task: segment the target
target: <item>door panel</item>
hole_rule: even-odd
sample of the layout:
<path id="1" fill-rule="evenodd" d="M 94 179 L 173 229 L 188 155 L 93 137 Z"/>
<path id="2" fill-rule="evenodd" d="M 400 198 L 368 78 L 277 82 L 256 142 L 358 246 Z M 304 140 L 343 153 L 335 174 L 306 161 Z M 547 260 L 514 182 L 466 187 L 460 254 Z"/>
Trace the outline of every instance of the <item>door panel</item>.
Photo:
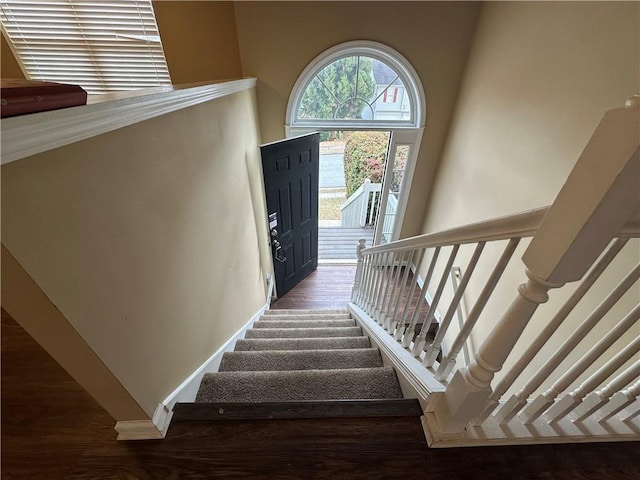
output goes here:
<path id="1" fill-rule="evenodd" d="M 267 209 L 270 216 L 275 213 L 277 217 L 277 224 L 274 229 L 270 226 L 277 296 L 281 297 L 317 267 L 318 245 L 318 194 L 319 134 L 316 133 L 262 146 L 261 150 Z"/>

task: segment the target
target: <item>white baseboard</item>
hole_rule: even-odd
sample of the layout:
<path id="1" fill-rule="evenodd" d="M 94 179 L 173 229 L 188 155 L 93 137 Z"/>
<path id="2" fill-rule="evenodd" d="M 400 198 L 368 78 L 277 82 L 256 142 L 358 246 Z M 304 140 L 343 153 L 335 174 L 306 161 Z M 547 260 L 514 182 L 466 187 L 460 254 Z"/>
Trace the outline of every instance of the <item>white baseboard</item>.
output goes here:
<path id="1" fill-rule="evenodd" d="M 569 443 L 608 442 L 631 441 L 636 442 L 640 440 L 640 419 L 623 420 L 626 411 L 602 423 L 598 422 L 591 418 L 587 418 L 584 422 L 574 423 L 570 417 L 566 417 L 555 423 L 551 423 L 542 416 L 529 425 L 523 424 L 517 416 L 505 424 L 501 424 L 493 417 L 489 417 L 482 425 L 476 426 L 468 425 L 463 432 L 453 435 L 439 434 L 439 426 L 433 412 L 425 412 L 424 422 L 429 447 L 435 448 L 542 444 Z"/>
<path id="2" fill-rule="evenodd" d="M 263 313 L 269 308 L 269 300 L 258 310 L 251 319 L 230 338 L 210 357 L 192 373 L 170 394 L 165 399 L 162 403 L 158 404 L 153 416 L 153 425 L 161 432 L 162 438 L 166 435 L 173 413 L 173 408 L 176 403 L 181 402 L 194 402 L 204 374 L 218 371 L 224 353 L 233 351 L 237 340 L 244 337 L 245 332 L 252 327 L 254 322 L 258 320 Z M 268 295 L 270 295 L 272 290 L 272 283 L 271 281 Z"/>

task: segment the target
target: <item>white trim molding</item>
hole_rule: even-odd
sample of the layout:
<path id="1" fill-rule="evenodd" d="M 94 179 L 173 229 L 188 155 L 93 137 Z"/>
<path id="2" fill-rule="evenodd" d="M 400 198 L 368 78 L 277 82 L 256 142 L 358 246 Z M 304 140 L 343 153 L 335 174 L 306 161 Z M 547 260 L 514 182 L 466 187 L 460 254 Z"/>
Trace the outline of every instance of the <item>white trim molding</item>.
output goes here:
<path id="1" fill-rule="evenodd" d="M 160 431 L 162 438 L 166 435 L 173 413 L 173 409 L 176 403 L 181 402 L 194 402 L 203 376 L 207 373 L 217 372 L 221 363 L 224 353 L 233 351 L 237 340 L 244 337 L 245 332 L 252 327 L 255 321 L 257 321 L 264 312 L 269 309 L 274 282 L 272 276 L 267 278 L 268 285 L 267 290 L 267 298 L 265 304 L 254 314 L 252 318 L 224 343 L 221 347 L 193 372 L 172 392 L 157 406 L 153 416 L 153 424 L 156 429 Z"/>
<path id="2" fill-rule="evenodd" d="M 133 420 L 129 421 L 120 421 L 115 424 L 115 430 L 118 432 L 117 441 L 142 440 L 160 439 L 164 438 L 164 433 L 161 432 L 151 420 Z"/>
<path id="3" fill-rule="evenodd" d="M 420 360 L 416 358 L 396 341 L 379 325 L 370 319 L 366 312 L 353 303 L 349 303 L 347 307 L 365 333 L 379 349 L 385 360 L 391 363 L 402 381 L 404 391 L 405 396 L 418 398 L 424 408 L 430 396 L 435 393 L 441 393 L 445 391 L 445 385 L 437 380 L 422 364 Z"/>
<path id="4" fill-rule="evenodd" d="M 357 40 L 339 44 L 325 51 L 312 60 L 302 72 L 292 88 L 286 110 L 285 131 L 287 138 L 314 131 L 334 131 L 379 130 L 392 132 L 388 160 L 395 161 L 397 146 L 409 146 L 409 155 L 406 161 L 397 210 L 393 221 L 392 240 L 398 240 L 403 222 L 426 120 L 427 109 L 424 88 L 416 71 L 407 59 L 398 51 L 382 43 L 365 40 Z M 373 58 L 387 65 L 395 71 L 404 85 L 410 99 L 411 111 L 410 120 L 321 119 L 301 120 L 296 117 L 306 89 L 316 76 L 327 66 L 340 59 L 360 55 Z M 384 181 L 379 203 L 382 212 L 386 211 L 386 206 L 389 193 L 389 181 Z M 377 245 L 381 242 L 382 222 L 377 222 L 373 245 Z M 387 178 L 391 175 L 393 168 L 387 168 Z"/>
<path id="5" fill-rule="evenodd" d="M 317 129 L 343 130 L 348 129 L 368 129 L 374 127 L 383 127 L 387 129 L 410 128 L 419 128 L 424 127 L 426 118 L 426 103 L 424 90 L 417 73 L 408 60 L 396 50 L 382 43 L 365 40 L 357 40 L 339 44 L 323 52 L 310 62 L 297 79 L 291 92 L 286 112 L 286 126 L 295 127 L 311 127 Z M 344 120 L 299 120 L 296 115 L 304 93 L 308 85 L 322 69 L 339 59 L 359 55 L 374 58 L 390 66 L 398 75 L 409 92 L 411 107 L 411 118 L 407 121 L 394 121 L 384 122 L 380 121 Z"/>
<path id="6" fill-rule="evenodd" d="M 121 94 L 112 94 L 92 96 L 87 105 L 6 118 L 1 121 L 1 163 L 5 164 L 46 151 L 83 140 L 149 119 L 255 87 L 257 82 L 254 77 L 220 83 L 194 84 L 134 91 Z"/>

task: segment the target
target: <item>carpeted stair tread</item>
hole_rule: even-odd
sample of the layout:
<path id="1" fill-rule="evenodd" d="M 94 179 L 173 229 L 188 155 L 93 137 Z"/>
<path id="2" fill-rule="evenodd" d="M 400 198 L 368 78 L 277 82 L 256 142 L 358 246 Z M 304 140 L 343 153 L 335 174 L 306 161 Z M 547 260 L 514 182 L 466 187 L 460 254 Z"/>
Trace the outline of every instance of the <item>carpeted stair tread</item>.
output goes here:
<path id="1" fill-rule="evenodd" d="M 251 329 L 246 332 L 245 338 L 295 338 L 328 337 L 338 337 L 361 336 L 362 332 L 361 327 L 352 327 L 320 328 L 267 328 Z"/>
<path id="2" fill-rule="evenodd" d="M 236 340 L 235 351 L 291 350 L 330 349 L 365 349 L 371 347 L 370 339 L 365 336 L 358 336 L 354 337 L 307 338 L 262 338 L 242 339 Z"/>
<path id="3" fill-rule="evenodd" d="M 383 367 L 382 360 L 378 349 L 372 348 L 368 349 L 303 350 L 285 351 L 254 351 L 228 352 L 224 354 L 219 370 L 220 372 L 235 371 L 275 371 L 337 369 Z"/>
<path id="4" fill-rule="evenodd" d="M 342 320 L 281 320 L 259 321 L 254 322 L 252 328 L 323 328 L 346 327 L 352 327 L 356 325 L 354 319 L 346 319 Z"/>
<path id="5" fill-rule="evenodd" d="M 347 309 L 329 309 L 325 310 L 317 309 L 281 309 L 283 310 L 275 309 L 269 309 L 264 312 L 264 315 L 297 315 L 318 314 L 322 315 L 331 314 L 347 314 L 349 313 Z"/>
<path id="6" fill-rule="evenodd" d="M 256 402 L 308 400 L 371 399 L 402 398 L 402 394 L 394 369 L 388 366 L 378 368 L 366 368 L 331 370 L 283 371 L 238 372 L 222 372 L 205 374 L 196 398 L 196 402 Z"/>

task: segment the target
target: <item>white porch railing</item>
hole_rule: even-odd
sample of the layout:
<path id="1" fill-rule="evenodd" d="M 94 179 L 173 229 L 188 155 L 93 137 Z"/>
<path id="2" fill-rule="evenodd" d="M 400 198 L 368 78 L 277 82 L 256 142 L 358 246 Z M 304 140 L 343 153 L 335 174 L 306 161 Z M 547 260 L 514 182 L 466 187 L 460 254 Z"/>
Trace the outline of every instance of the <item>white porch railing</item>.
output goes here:
<path id="1" fill-rule="evenodd" d="M 639 103 L 637 95 L 624 108 L 607 111 L 552 206 L 545 208 L 369 248 L 358 247 L 359 262 L 350 307 L 367 330 L 392 351 L 400 346 L 420 365 L 432 386 L 436 381 L 439 388 L 430 387 L 425 410 L 427 433 L 434 445 L 509 443 L 568 441 L 640 440 L 640 403 L 637 399 L 640 392 L 640 339 L 638 335 L 640 306 L 636 304 L 612 320 L 613 308 L 624 295 L 640 305 L 637 293 L 640 264 L 609 267 L 626 245 L 635 258 L 639 243 L 631 238 L 640 238 L 640 194 Z M 568 289 L 566 301 L 552 312 L 545 310 L 534 321 L 545 326 L 534 338 L 519 339 L 541 303 L 547 302 L 549 289 Z M 589 298 L 592 304 L 597 293 L 591 288 L 602 275 L 609 290 L 577 328 L 568 328 L 565 322 L 574 308 Z M 500 279 L 504 272 L 522 268 L 512 257 L 523 238 L 532 237 L 522 257 L 528 280 L 517 288 Z M 469 285 L 483 283 L 458 334 L 448 329 Z M 516 298 L 502 308 L 504 312 L 496 322 L 480 317 L 490 301 L 494 305 L 509 289 Z M 474 336 L 484 340 L 468 365 L 459 365 L 458 355 L 469 338 Z M 455 292 L 446 292 L 446 284 L 457 257 L 467 264 Z M 497 257 L 486 279 L 478 279 L 473 270 L 492 253 Z M 596 338 L 590 334 L 608 315 L 606 333 Z M 493 386 L 494 375 L 501 370 L 509 355 L 513 355 L 508 369 Z M 555 371 L 568 356 L 578 359 L 564 372 Z M 489 325 L 489 331 L 478 331 L 480 324 Z M 541 355 L 544 345 L 555 351 Z M 621 346 L 620 340 L 625 334 L 628 340 Z"/>
<path id="2" fill-rule="evenodd" d="M 373 183 L 367 178 L 362 185 L 351 195 L 341 207 L 341 226 L 347 228 L 354 228 L 370 226 L 374 226 L 377 206 L 381 189 L 381 184 L 377 183 Z"/>

